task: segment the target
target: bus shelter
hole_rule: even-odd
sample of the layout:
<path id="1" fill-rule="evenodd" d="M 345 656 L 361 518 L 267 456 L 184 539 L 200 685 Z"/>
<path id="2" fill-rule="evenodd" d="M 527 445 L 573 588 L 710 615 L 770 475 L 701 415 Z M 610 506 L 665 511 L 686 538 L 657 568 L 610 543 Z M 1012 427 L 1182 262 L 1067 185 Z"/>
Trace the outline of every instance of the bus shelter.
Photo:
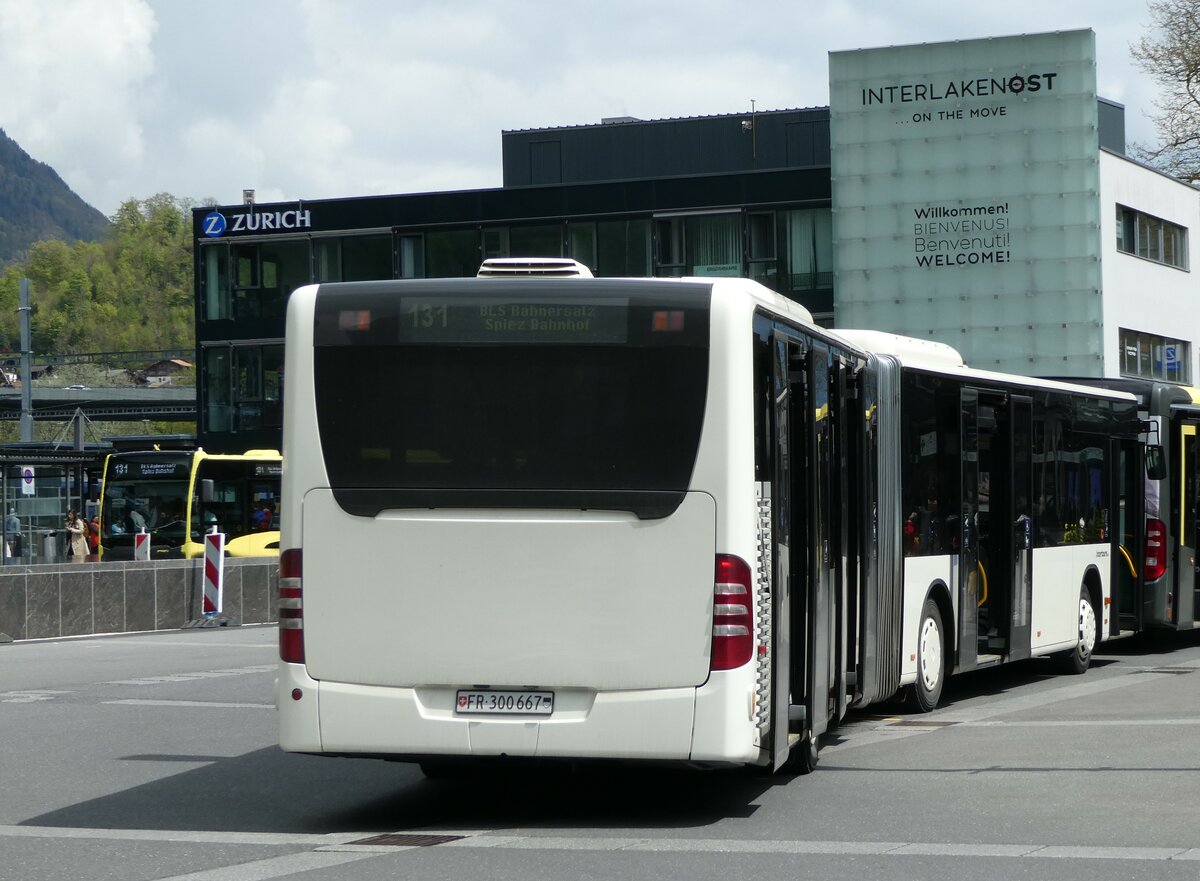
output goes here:
<path id="1" fill-rule="evenodd" d="M 65 550 L 65 520 L 67 510 L 71 508 L 90 520 L 96 511 L 107 446 L 89 446 L 79 450 L 42 444 L 17 444 L 0 445 L 0 495 L 3 499 L 2 544 L 4 564 L 33 564 L 63 562 Z"/>

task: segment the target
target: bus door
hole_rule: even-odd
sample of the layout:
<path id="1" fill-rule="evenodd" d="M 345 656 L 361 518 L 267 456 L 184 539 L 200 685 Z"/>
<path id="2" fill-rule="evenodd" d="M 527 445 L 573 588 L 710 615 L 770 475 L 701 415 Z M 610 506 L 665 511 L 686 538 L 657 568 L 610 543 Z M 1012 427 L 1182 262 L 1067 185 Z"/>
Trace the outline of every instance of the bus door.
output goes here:
<path id="1" fill-rule="evenodd" d="M 811 735 L 820 735 L 828 729 L 834 708 L 834 674 L 837 668 L 834 616 L 840 611 L 834 601 L 836 547 L 835 505 L 840 504 L 835 491 L 835 474 L 838 464 L 835 451 L 834 409 L 831 405 L 831 361 L 828 346 L 813 341 L 807 359 L 807 370 L 793 371 L 793 377 L 802 378 L 809 392 L 806 419 L 796 424 L 807 426 L 807 496 L 804 502 L 808 516 L 806 573 L 808 589 L 806 615 L 803 625 L 807 670 L 805 685 L 806 728 Z M 793 608 L 793 622 L 801 624 L 795 617 L 797 609 Z M 799 396 L 793 395 L 795 404 L 800 405 Z"/>
<path id="2" fill-rule="evenodd" d="M 1143 609 L 1144 585 L 1143 568 L 1145 559 L 1144 532 L 1140 527 L 1145 518 L 1145 468 L 1141 443 L 1132 439 L 1113 439 L 1108 459 L 1114 472 L 1110 477 L 1111 485 L 1117 489 L 1117 522 L 1110 532 L 1112 569 L 1110 577 L 1115 609 L 1110 618 L 1109 636 L 1118 636 L 1123 631 L 1140 632 L 1143 626 Z"/>
<path id="3" fill-rule="evenodd" d="M 993 493 L 1008 489 L 1005 503 L 1009 512 L 1011 542 L 1010 546 L 1012 603 L 1008 651 L 1009 661 L 1031 657 L 1031 616 L 1033 585 L 1033 551 L 1036 525 L 1032 506 L 1033 492 L 1032 452 L 1033 448 L 1032 400 L 1029 396 L 1012 395 L 1009 402 L 1010 441 L 1008 455 L 1010 479 L 1007 488 L 993 483 Z"/>
<path id="4" fill-rule="evenodd" d="M 960 392 L 961 438 L 961 497 L 959 580 L 959 624 L 958 669 L 965 670 L 1001 662 L 1012 650 L 1014 635 L 1024 640 L 1017 657 L 1029 656 L 1029 612 L 1032 530 L 1030 504 L 1030 466 L 1028 452 L 1014 457 L 1017 436 L 1025 438 L 1020 446 L 1027 447 L 1031 420 L 1030 398 L 964 387 Z"/>
<path id="5" fill-rule="evenodd" d="M 830 486 L 833 467 L 829 449 L 832 435 L 828 409 L 829 383 L 829 351 L 823 346 L 811 345 L 777 333 L 772 340 L 772 424 L 774 452 L 772 507 L 773 515 L 775 586 L 773 598 L 773 710 L 772 765 L 779 768 L 802 738 L 814 738 L 828 728 L 832 642 L 829 617 L 833 610 L 830 600 Z"/>
<path id="6" fill-rule="evenodd" d="M 1197 531 L 1200 521 L 1197 512 L 1200 466 L 1197 433 L 1198 420 L 1184 420 L 1179 423 L 1179 475 L 1174 477 L 1175 485 L 1172 490 L 1179 493 L 1179 503 L 1171 515 L 1178 518 L 1177 556 L 1174 561 L 1175 581 L 1173 587 L 1174 623 L 1177 628 L 1189 629 L 1193 626 L 1197 605 L 1195 596 L 1198 585 L 1196 556 L 1200 541 Z"/>
<path id="7" fill-rule="evenodd" d="M 831 617 L 834 638 L 831 673 L 832 677 L 831 724 L 836 724 L 846 713 L 848 701 L 848 672 L 853 669 L 855 656 L 851 624 L 855 617 L 857 586 L 857 547 L 851 527 L 857 516 L 854 503 L 858 497 L 851 479 L 851 451 L 854 446 L 850 437 L 851 425 L 848 390 L 852 382 L 846 363 L 839 357 L 834 357 L 831 364 L 829 396 L 830 458 L 833 467 L 831 473 L 831 522 L 834 532 L 831 575 L 833 583 Z"/>
<path id="8" fill-rule="evenodd" d="M 803 541 L 797 541 L 806 531 L 804 483 L 801 477 L 805 469 L 804 402 L 807 396 L 802 369 L 799 383 L 793 380 L 793 365 L 804 365 L 804 349 L 799 341 L 776 333 L 771 337 L 770 420 L 772 443 L 771 503 L 772 535 L 771 556 L 773 571 L 771 658 L 772 766 L 777 769 L 786 762 L 790 750 L 794 705 L 803 709 L 805 673 L 803 628 L 793 628 L 793 619 L 803 621 L 805 605 L 805 574 Z M 801 399 L 799 407 L 792 397 Z"/>

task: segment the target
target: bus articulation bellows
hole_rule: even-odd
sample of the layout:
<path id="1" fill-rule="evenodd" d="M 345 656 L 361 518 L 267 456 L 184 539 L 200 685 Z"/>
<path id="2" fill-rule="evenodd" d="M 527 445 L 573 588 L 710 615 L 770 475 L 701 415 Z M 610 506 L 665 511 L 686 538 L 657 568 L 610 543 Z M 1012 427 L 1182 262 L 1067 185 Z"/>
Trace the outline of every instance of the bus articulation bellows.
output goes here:
<path id="1" fill-rule="evenodd" d="M 903 688 L 920 710 L 936 706 L 946 675 L 1021 658 L 1053 654 L 1064 669 L 1085 670 L 1096 641 L 1107 636 L 1117 499 L 1113 456 L 1138 447 L 1136 404 L 1129 394 L 972 370 L 948 347 L 884 335 L 824 331 L 802 307 L 748 280 L 503 277 L 323 284 L 292 293 L 287 324 L 278 706 L 281 745 L 291 752 L 419 760 L 428 769 L 478 757 L 652 760 L 812 769 L 820 739 L 851 707 L 887 699 Z"/>

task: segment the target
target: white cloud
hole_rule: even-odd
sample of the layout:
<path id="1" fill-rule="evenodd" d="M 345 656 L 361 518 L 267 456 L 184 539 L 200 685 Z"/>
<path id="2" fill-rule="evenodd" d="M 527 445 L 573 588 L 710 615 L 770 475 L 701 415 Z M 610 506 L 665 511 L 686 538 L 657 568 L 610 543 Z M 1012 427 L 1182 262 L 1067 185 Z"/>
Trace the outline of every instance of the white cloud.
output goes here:
<path id="1" fill-rule="evenodd" d="M 454 0 L 252 0 L 208 0 L 204 5 L 156 0 L 0 0 L 0 125 L 31 154 L 55 167 L 84 198 L 110 214 L 123 199 L 167 191 L 180 196 L 238 201 L 242 187 L 255 186 L 261 198 L 313 198 L 497 186 L 501 179 L 501 130 L 595 123 L 605 116 L 675 117 L 747 111 L 753 98 L 763 110 L 827 104 L 827 53 L 831 50 L 1085 27 L 1097 30 L 1099 93 L 1126 104 L 1130 140 L 1154 139 L 1147 121 L 1155 90 L 1129 63 L 1128 43 L 1142 34 L 1143 7 L 1114 0 L 1011 0 L 1007 4 L 947 6 L 939 0 L 887 4 L 865 0 L 802 4 L 789 0 L 619 0 L 566 7 L 539 0 Z"/>
<path id="2" fill-rule="evenodd" d="M 36 3 L 0 0 L 0 78 L 6 85 L 0 92 L 0 125 L 34 157 L 53 166 L 78 192 L 107 211 L 115 210 L 114 189 L 145 160 L 143 122 L 139 113 L 140 95 L 153 70 L 152 40 L 155 28 L 153 14 L 143 0 L 52 0 Z"/>

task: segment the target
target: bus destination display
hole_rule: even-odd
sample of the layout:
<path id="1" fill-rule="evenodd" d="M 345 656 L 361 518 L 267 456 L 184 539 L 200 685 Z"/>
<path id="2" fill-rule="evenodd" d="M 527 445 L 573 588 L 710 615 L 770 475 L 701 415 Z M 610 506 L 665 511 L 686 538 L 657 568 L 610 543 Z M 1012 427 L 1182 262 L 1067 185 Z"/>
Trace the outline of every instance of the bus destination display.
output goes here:
<path id="1" fill-rule="evenodd" d="M 475 343 L 511 342 L 620 344 L 626 342 L 628 314 L 627 303 L 610 301 L 602 303 L 518 302 L 475 301 L 467 303 L 433 299 L 425 300 L 406 298 L 402 304 L 398 330 L 400 342 Z"/>
<path id="2" fill-rule="evenodd" d="M 140 461 L 127 459 L 114 461 L 111 467 L 111 473 L 114 478 L 140 480 L 185 479 L 188 475 L 189 463 L 181 461 Z"/>

